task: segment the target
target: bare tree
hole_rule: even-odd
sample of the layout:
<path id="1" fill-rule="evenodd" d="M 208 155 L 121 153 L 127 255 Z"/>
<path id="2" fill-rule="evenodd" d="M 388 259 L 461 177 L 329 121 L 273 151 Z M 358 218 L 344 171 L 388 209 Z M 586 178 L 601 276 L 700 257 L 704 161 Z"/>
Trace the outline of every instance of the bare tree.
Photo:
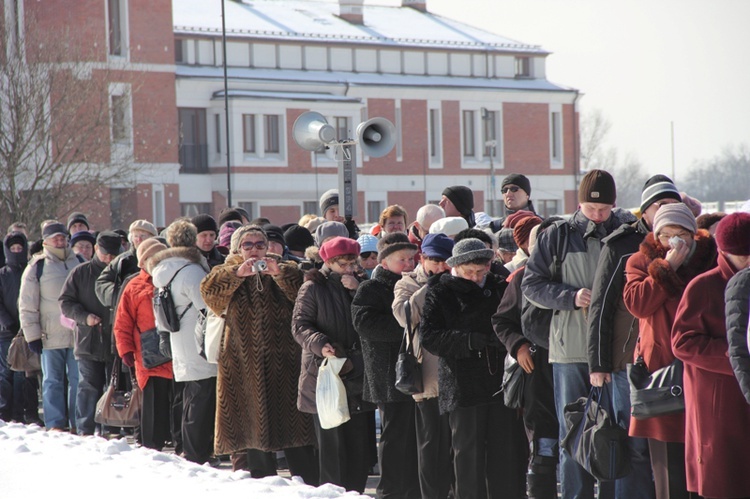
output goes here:
<path id="1" fill-rule="evenodd" d="M 139 164 L 134 159 L 129 100 L 138 89 L 137 76 L 128 73 L 131 80 L 120 95 L 112 95 L 110 82 L 117 81 L 111 74 L 118 70 L 102 60 L 102 54 L 72 45 L 77 38 L 67 33 L 34 30 L 35 22 L 27 22 L 23 34 L 0 32 L 2 47 L 0 71 L 0 224 L 4 227 L 16 220 L 24 221 L 33 230 L 39 226 L 39 222 L 109 198 L 103 194 L 112 186 L 134 186 Z"/>
<path id="2" fill-rule="evenodd" d="M 750 147 L 747 143 L 736 146 L 727 146 L 721 154 L 711 159 L 696 163 L 688 173 L 685 183 L 685 191 L 703 201 L 713 202 L 718 201 L 737 201 L 750 199 Z"/>

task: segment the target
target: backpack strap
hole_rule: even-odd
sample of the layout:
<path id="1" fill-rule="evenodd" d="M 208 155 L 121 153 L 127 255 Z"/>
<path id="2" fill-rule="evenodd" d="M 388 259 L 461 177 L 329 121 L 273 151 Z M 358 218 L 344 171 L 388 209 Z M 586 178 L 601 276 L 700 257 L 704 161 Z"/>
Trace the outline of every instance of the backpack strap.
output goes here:
<path id="1" fill-rule="evenodd" d="M 44 258 L 40 258 L 35 262 L 36 268 L 35 266 L 37 281 L 40 281 L 43 274 L 44 269 L 45 259 Z"/>
<path id="2" fill-rule="evenodd" d="M 179 272 L 188 266 L 192 265 L 194 262 L 189 262 L 178 269 L 166 285 L 161 288 L 166 289 L 171 292 L 171 285 L 173 281 L 176 277 Z M 187 312 L 193 305 L 192 301 L 190 301 L 180 316 L 179 314 L 179 319 L 181 320 Z"/>

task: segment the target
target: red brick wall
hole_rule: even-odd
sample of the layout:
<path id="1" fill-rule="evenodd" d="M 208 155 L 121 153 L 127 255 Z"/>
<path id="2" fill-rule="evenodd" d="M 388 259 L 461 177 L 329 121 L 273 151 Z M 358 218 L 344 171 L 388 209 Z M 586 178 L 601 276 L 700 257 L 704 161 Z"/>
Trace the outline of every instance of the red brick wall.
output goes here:
<path id="1" fill-rule="evenodd" d="M 442 139 L 444 172 L 453 174 L 461 172 L 461 139 L 460 116 L 460 109 L 458 101 L 442 101 Z"/>
<path id="2" fill-rule="evenodd" d="M 503 160 L 506 171 L 522 173 L 528 175 L 550 174 L 550 157 L 549 134 L 549 106 L 545 104 L 505 103 L 503 107 Z"/>
<path id="3" fill-rule="evenodd" d="M 286 132 L 287 142 L 287 148 L 288 168 L 284 169 L 284 173 L 289 173 L 310 172 L 312 168 L 311 161 L 311 156 L 310 152 L 303 149 L 295 142 L 292 131 L 295 120 L 308 109 L 288 109 L 286 114 L 287 134 Z"/>
<path id="4" fill-rule="evenodd" d="M 401 100 L 401 107 L 402 133 L 402 150 L 403 164 L 399 166 L 398 172 L 402 174 L 422 174 L 429 158 L 427 124 L 427 102 L 424 100 Z"/>
<path id="5" fill-rule="evenodd" d="M 281 226 L 287 223 L 297 222 L 301 216 L 301 210 L 299 206 L 261 206 L 260 211 L 260 216 L 268 218 L 273 224 Z"/>
<path id="6" fill-rule="evenodd" d="M 403 207 L 407 212 L 408 216 L 407 225 L 411 223 L 415 220 L 417 211 L 424 205 L 424 191 L 408 191 L 396 192 L 390 191 L 387 200 L 388 205 L 392 205 L 397 204 Z"/>
<path id="7" fill-rule="evenodd" d="M 364 173 L 371 174 L 392 174 L 401 166 L 396 160 L 396 146 L 386 155 L 379 158 L 375 158 L 371 157 L 364 165 Z M 395 124 L 395 100 L 391 99 L 368 99 L 368 118 L 379 117 L 386 118 Z M 402 109 L 402 119 L 404 114 Z"/>
<path id="8" fill-rule="evenodd" d="M 174 64 L 174 41 L 172 17 L 172 0 L 127 0 L 129 5 L 128 11 L 129 23 L 130 60 L 135 63 Z M 104 4 L 100 1 L 95 3 Z M 174 83 L 171 88 L 174 90 Z"/>

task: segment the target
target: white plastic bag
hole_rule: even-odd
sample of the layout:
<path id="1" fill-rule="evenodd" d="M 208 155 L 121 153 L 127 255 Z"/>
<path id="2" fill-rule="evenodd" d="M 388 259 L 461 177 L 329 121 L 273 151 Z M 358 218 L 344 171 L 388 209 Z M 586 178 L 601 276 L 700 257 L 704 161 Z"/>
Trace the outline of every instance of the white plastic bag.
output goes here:
<path id="1" fill-rule="evenodd" d="M 209 309 L 207 309 L 205 315 L 201 310 L 199 312 L 195 330 L 195 335 L 199 349 L 209 363 L 217 364 L 223 335 L 225 328 L 225 323 L 224 314 L 218 316 Z"/>
<path id="2" fill-rule="evenodd" d="M 326 357 L 319 368 L 316 389 L 316 400 L 317 410 L 321 428 L 326 429 L 334 428 L 346 422 L 350 419 L 345 387 L 338 374 L 346 361 L 346 358 Z"/>

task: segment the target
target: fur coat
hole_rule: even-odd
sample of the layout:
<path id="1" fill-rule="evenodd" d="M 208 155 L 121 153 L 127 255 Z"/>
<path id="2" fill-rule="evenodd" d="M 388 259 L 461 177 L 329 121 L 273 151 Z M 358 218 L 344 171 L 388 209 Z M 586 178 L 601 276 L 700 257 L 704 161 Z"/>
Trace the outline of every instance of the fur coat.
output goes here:
<path id="1" fill-rule="evenodd" d="M 243 278 L 235 275 L 243 260 L 240 255 L 230 254 L 224 264 L 214 267 L 201 283 L 201 291 L 205 302 L 218 316 L 226 311 L 225 330 L 218 359 L 217 404 L 215 435 L 215 454 L 229 454 L 249 449 L 272 451 L 315 444 L 312 417 L 299 411 L 296 406 L 298 380 L 300 371 L 301 349 L 291 334 L 292 313 L 297 293 L 302 283 L 303 273 L 292 262 L 279 262 L 280 274 L 274 277 L 264 274 Z"/>

